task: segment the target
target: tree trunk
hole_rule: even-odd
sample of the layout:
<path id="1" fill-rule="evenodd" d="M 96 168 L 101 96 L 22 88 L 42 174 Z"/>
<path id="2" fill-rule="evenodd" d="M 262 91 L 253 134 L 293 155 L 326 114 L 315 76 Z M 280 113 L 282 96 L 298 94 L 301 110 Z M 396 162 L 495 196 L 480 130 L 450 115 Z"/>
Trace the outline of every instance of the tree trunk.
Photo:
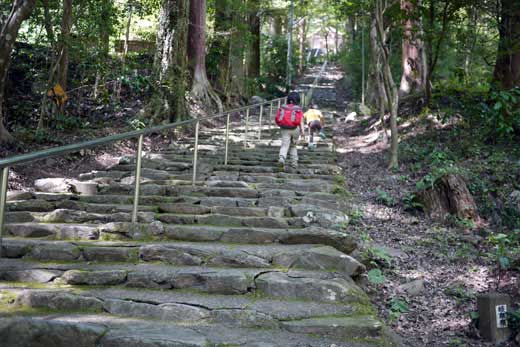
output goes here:
<path id="1" fill-rule="evenodd" d="M 402 47 L 402 75 L 399 93 L 401 97 L 413 94 L 424 94 L 426 81 L 426 66 L 424 46 L 421 38 L 423 33 L 421 20 L 417 10 L 421 5 L 420 0 L 415 3 L 409 0 L 401 0 L 401 9 L 404 13 L 406 18 L 404 25 Z"/>
<path id="2" fill-rule="evenodd" d="M 497 55 L 493 78 L 495 86 L 501 89 L 508 90 L 520 86 L 520 2 L 517 0 L 501 0 L 500 5 L 499 42 Z"/>
<path id="3" fill-rule="evenodd" d="M 453 215 L 460 219 L 468 219 L 476 221 L 479 219 L 478 210 L 474 200 L 462 176 L 455 174 L 447 174 L 439 179 L 433 186 L 417 193 L 418 199 L 424 207 L 425 212 L 434 220 L 444 221 L 448 215 Z"/>
<path id="4" fill-rule="evenodd" d="M 335 29 L 335 54 L 338 54 L 339 50 L 339 32 L 338 25 L 336 22 Z"/>
<path id="5" fill-rule="evenodd" d="M 261 23 L 259 14 L 260 8 L 260 4 L 259 0 L 248 0 L 248 18 L 250 34 L 250 45 L 248 61 L 248 79 L 252 80 L 256 80 L 260 75 L 261 61 L 260 49 Z"/>
<path id="6" fill-rule="evenodd" d="M 6 117 L 6 113 L 4 109 L 5 90 L 8 72 L 11 60 L 11 54 L 13 46 L 16 41 L 20 27 L 23 21 L 29 17 L 36 4 L 36 0 L 14 0 L 9 14 L 1 25 L 0 38 L 0 143 L 13 141 L 13 139 L 7 130 L 4 125 L 4 118 Z"/>
<path id="7" fill-rule="evenodd" d="M 275 15 L 274 20 L 274 31 L 276 36 L 279 36 L 283 34 L 283 29 L 284 25 L 283 24 L 283 20 L 281 16 L 277 15 Z"/>
<path id="8" fill-rule="evenodd" d="M 189 8 L 189 0 L 163 0 L 160 13 L 158 34 L 157 41 L 157 50 L 155 56 L 154 67 L 156 76 L 158 77 L 159 85 L 152 99 L 150 106 L 152 110 L 152 121 L 157 122 L 170 121 L 170 122 L 188 118 L 185 96 L 186 98 L 186 94 L 189 74 L 187 59 Z"/>
<path id="9" fill-rule="evenodd" d="M 232 23 L 232 14 L 230 0 L 215 0 L 215 19 L 214 28 L 216 37 L 210 49 L 211 56 L 218 59 L 216 71 L 210 77 L 214 85 L 225 97 L 227 103 L 229 97 L 228 93 L 230 77 L 229 63 L 230 55 L 230 43 Z"/>
<path id="10" fill-rule="evenodd" d="M 99 27 L 98 29 L 100 33 L 99 43 L 99 47 L 103 54 L 104 55 L 108 55 L 109 51 L 110 33 L 112 31 L 107 29 L 112 27 L 111 19 L 112 21 L 111 5 L 109 1 L 102 1 L 101 7 L 102 5 L 101 15 L 99 23 Z"/>
<path id="11" fill-rule="evenodd" d="M 382 71 L 387 104 L 390 111 L 391 143 L 390 151 L 389 168 L 392 169 L 398 167 L 398 132 L 397 121 L 399 98 L 399 93 L 392 76 L 390 64 L 390 51 L 388 45 L 388 32 L 384 25 L 384 15 L 386 8 L 384 8 L 382 0 L 375 0 L 375 17 L 377 32 L 378 43 L 382 52 Z"/>
<path id="12" fill-rule="evenodd" d="M 132 21 L 134 6 L 133 0 L 129 0 L 127 3 L 128 11 L 128 15 L 125 32 L 125 37 L 121 65 L 121 71 L 119 79 L 117 83 L 116 94 L 116 100 L 120 100 L 121 95 L 122 83 L 122 77 L 126 72 L 126 58 L 128 53 L 129 47 L 129 39 Z"/>
<path id="13" fill-rule="evenodd" d="M 306 18 L 303 18 L 301 24 L 299 28 L 299 74 L 303 73 L 305 56 L 306 31 L 307 22 Z"/>
<path id="14" fill-rule="evenodd" d="M 67 89 L 67 79 L 68 75 L 69 55 L 70 36 L 72 25 L 72 0 L 63 0 L 63 11 L 61 27 L 61 32 L 60 41 L 58 47 L 58 52 L 61 52 L 58 63 L 57 76 L 57 81 L 62 87 L 65 92 Z"/>
<path id="15" fill-rule="evenodd" d="M 425 88 L 426 104 L 430 106 L 432 95 L 432 84 L 434 72 L 437 64 L 442 44 L 447 33 L 448 25 L 450 18 L 450 12 L 457 11 L 457 7 L 450 10 L 450 1 L 445 1 L 442 13 L 441 26 L 441 32 L 434 35 L 435 29 L 436 14 L 435 9 L 436 0 L 430 0 L 430 5 L 428 13 L 429 24 L 431 32 L 427 35 L 427 45 L 428 51 L 427 58 L 428 64 L 426 74 L 426 84 Z M 434 37 L 437 38 L 434 49 Z"/>
<path id="16" fill-rule="evenodd" d="M 210 104 L 214 101 L 221 113 L 223 108 L 221 100 L 212 88 L 207 78 L 205 53 L 206 45 L 206 0 L 191 0 L 190 5 L 190 21 L 188 33 L 188 43 L 189 47 L 188 51 L 192 74 L 192 83 L 191 96 L 203 104 Z"/>
<path id="17" fill-rule="evenodd" d="M 384 128 L 384 120 L 387 102 L 386 103 L 387 96 L 385 91 L 382 70 L 383 70 L 382 61 L 382 52 L 378 42 L 377 28 L 375 18 L 371 22 L 370 39 L 372 58 L 371 71 L 369 80 L 372 82 L 369 84 L 373 86 L 373 92 L 368 91 L 369 99 L 369 104 L 376 104 L 378 109 L 383 128 Z"/>
<path id="18" fill-rule="evenodd" d="M 246 84 L 246 71 L 245 58 L 246 44 L 244 37 L 248 29 L 244 23 L 246 23 L 246 15 L 242 9 L 243 1 L 231 1 L 231 14 L 232 18 L 231 31 L 231 38 L 229 44 L 229 55 L 228 66 L 227 68 L 230 72 L 227 92 L 230 98 L 234 98 L 238 99 L 242 96 L 247 95 Z"/>
<path id="19" fill-rule="evenodd" d="M 177 2 L 176 0 L 163 0 L 161 6 L 158 21 L 158 31 L 156 41 L 156 51 L 154 57 L 154 72 L 156 80 L 163 83 L 168 69 L 172 62 L 172 50 L 175 24 L 175 19 L 174 15 Z"/>
<path id="20" fill-rule="evenodd" d="M 44 25 L 49 43 L 52 48 L 53 52 L 54 55 L 55 53 L 55 42 L 56 44 L 55 36 L 52 24 L 52 18 L 50 14 L 49 1 L 47 0 L 42 0 L 43 9 L 44 17 Z"/>

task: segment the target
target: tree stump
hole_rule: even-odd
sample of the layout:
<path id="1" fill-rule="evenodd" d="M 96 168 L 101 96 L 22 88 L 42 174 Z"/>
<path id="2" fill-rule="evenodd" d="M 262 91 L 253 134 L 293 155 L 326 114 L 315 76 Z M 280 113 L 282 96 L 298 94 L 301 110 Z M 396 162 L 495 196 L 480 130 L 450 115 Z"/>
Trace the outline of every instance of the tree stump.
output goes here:
<path id="1" fill-rule="evenodd" d="M 478 220 L 479 218 L 477 207 L 464 179 L 461 175 L 455 174 L 447 174 L 442 177 L 431 187 L 417 193 L 418 200 L 422 203 L 426 212 L 431 219 L 443 221 L 450 215 L 456 216 L 461 219 L 465 219 Z"/>

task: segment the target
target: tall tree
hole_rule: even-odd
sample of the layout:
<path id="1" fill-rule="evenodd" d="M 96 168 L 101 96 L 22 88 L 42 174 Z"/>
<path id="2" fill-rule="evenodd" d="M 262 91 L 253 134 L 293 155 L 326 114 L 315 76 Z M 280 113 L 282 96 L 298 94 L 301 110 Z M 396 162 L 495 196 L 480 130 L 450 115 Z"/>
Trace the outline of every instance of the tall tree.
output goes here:
<path id="1" fill-rule="evenodd" d="M 163 0 L 161 7 L 159 19 L 159 28 L 157 36 L 157 48 L 154 61 L 154 65 L 155 75 L 158 81 L 158 87 L 152 99 L 150 106 L 152 110 L 152 122 L 174 121 L 184 119 L 188 116 L 186 104 L 186 96 L 189 73 L 188 69 L 187 52 L 189 9 L 189 0 Z"/>
<path id="2" fill-rule="evenodd" d="M 304 68 L 305 52 L 305 46 L 307 38 L 307 20 L 305 17 L 301 19 L 301 22 L 299 26 L 299 62 L 298 67 L 299 73 L 302 73 Z"/>
<path id="3" fill-rule="evenodd" d="M 248 0 L 247 4 L 248 8 L 248 20 L 250 32 L 250 39 L 248 63 L 248 72 L 247 74 L 249 79 L 257 79 L 260 75 L 260 42 L 261 27 L 260 12 L 260 0 Z"/>
<path id="4" fill-rule="evenodd" d="M 401 0 L 401 9 L 405 17 L 404 24 L 402 47 L 402 74 L 399 92 L 401 97 L 406 95 L 419 93 L 424 95 L 426 83 L 427 68 L 426 55 L 422 38 L 423 34 L 421 17 L 418 10 L 421 5 L 421 0 Z"/>
<path id="5" fill-rule="evenodd" d="M 71 33 L 73 16 L 72 11 L 72 0 L 63 0 L 63 10 L 61 28 L 61 33 L 58 48 L 59 55 L 58 56 L 57 82 L 62 86 L 63 90 L 67 90 L 68 67 L 69 65 L 69 55 L 70 35 Z"/>
<path id="6" fill-rule="evenodd" d="M 13 46 L 17 39 L 20 27 L 23 21 L 29 17 L 36 4 L 36 0 L 14 0 L 11 7 L 10 13 L 1 25 L 0 30 L 0 143 L 12 141 L 12 137 L 6 129 L 4 125 L 5 112 L 4 108 L 5 90 L 8 72 L 11 60 L 11 54 Z"/>
<path id="7" fill-rule="evenodd" d="M 190 20 L 188 36 L 189 47 L 188 51 L 192 74 L 192 83 L 191 94 L 193 98 L 203 103 L 210 104 L 214 102 L 220 111 L 222 111 L 222 103 L 220 99 L 213 89 L 208 80 L 206 70 L 206 20 L 206 0 L 191 0 L 190 5 Z"/>
<path id="8" fill-rule="evenodd" d="M 498 0 L 500 16 L 499 25 L 499 42 L 497 56 L 494 71 L 494 81 L 496 86 L 502 89 L 509 89 L 520 86 L 520 0 Z"/>
<path id="9" fill-rule="evenodd" d="M 385 18 L 385 14 L 389 8 L 390 5 L 386 1 L 380 0 L 375 0 L 374 17 L 377 34 L 377 39 L 381 52 L 382 76 L 386 97 L 387 106 L 390 112 L 390 119 L 391 141 L 390 151 L 389 168 L 396 168 L 398 165 L 398 133 L 397 120 L 399 100 L 399 95 L 397 87 L 392 76 L 390 64 L 389 33 L 389 28 L 384 24 L 390 22 Z"/>

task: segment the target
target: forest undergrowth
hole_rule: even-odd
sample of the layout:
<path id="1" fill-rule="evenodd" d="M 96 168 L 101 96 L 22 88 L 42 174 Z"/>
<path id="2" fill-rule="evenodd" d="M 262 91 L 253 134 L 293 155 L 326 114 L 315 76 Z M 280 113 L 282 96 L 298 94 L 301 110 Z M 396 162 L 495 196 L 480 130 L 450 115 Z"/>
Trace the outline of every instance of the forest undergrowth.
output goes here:
<path id="1" fill-rule="evenodd" d="M 520 302 L 520 215 L 514 195 L 520 187 L 520 154 L 517 141 L 493 141 L 483 129 L 463 121 L 461 115 L 476 111 L 476 102 L 461 103 L 460 95 L 445 93 L 443 98 L 436 101 L 436 106 L 420 113 L 403 103 L 399 120 L 401 137 L 400 150 L 401 164 L 397 170 L 387 171 L 387 144 L 378 117 L 358 117 L 353 121 L 336 123 L 335 134 L 341 155 L 340 164 L 345 170 L 346 186 L 352 194 L 352 207 L 349 231 L 359 235 L 365 247 L 359 255 L 368 266 L 369 270 L 365 285 L 374 303 L 390 325 L 401 335 L 409 346 L 489 346 L 481 340 L 478 332 L 477 295 L 491 290 L 510 294 L 516 303 Z M 460 174 L 464 177 L 479 209 L 480 218 L 478 222 L 452 218 L 439 223 L 427 218 L 417 197 L 417 192 L 434 184 L 439 177 L 450 172 Z M 503 346 L 515 346 L 515 342 L 511 341 Z M 516 316 L 510 316 L 514 326 Z"/>

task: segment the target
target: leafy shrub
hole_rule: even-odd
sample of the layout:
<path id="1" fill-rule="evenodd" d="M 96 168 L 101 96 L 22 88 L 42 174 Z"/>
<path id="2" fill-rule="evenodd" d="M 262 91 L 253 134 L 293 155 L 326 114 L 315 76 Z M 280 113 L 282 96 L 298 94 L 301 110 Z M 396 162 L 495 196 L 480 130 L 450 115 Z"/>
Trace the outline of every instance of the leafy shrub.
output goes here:
<path id="1" fill-rule="evenodd" d="M 370 283 L 377 285 L 382 284 L 384 283 L 386 279 L 384 275 L 380 269 L 373 269 L 368 272 L 368 279 Z"/>
<path id="2" fill-rule="evenodd" d="M 401 315 L 401 314 L 409 312 L 409 308 L 408 303 L 404 300 L 406 299 L 399 298 L 395 297 L 397 298 L 393 298 L 390 300 L 389 315 L 390 321 L 395 321 L 399 319 Z"/>
<path id="3" fill-rule="evenodd" d="M 507 91 L 495 91 L 491 92 L 490 96 L 492 107 L 487 109 L 487 114 L 484 114 L 485 118 L 484 120 L 487 125 L 489 130 L 495 135 L 502 138 L 509 137 L 515 132 L 513 131 L 520 129 L 520 86 Z"/>
<path id="4" fill-rule="evenodd" d="M 392 197 L 389 193 L 384 191 L 377 187 L 376 192 L 377 193 L 376 200 L 377 202 L 386 206 L 391 207 L 395 206 L 397 203 L 394 197 Z"/>
<path id="5" fill-rule="evenodd" d="M 410 193 L 403 197 L 403 204 L 405 208 L 405 210 L 410 211 L 420 210 L 424 209 L 423 203 L 419 202 L 419 201 L 416 195 L 412 193 Z"/>

